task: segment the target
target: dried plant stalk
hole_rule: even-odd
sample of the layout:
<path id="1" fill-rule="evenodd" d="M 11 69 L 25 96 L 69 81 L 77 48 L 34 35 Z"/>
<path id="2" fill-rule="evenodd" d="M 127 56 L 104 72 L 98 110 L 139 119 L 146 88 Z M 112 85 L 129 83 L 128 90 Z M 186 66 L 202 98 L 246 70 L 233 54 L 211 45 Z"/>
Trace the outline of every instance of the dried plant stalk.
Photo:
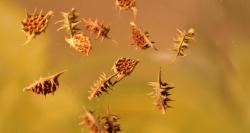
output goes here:
<path id="1" fill-rule="evenodd" d="M 119 125 L 118 121 L 120 118 L 116 115 L 110 113 L 108 109 L 108 113 L 106 117 L 105 115 L 102 119 L 103 119 L 103 124 L 105 129 L 107 133 L 116 133 L 121 132 L 120 123 Z"/>
<path id="2" fill-rule="evenodd" d="M 60 72 L 51 76 L 43 78 L 41 78 L 28 86 L 23 89 L 23 91 L 31 91 L 36 94 L 41 94 L 45 96 L 48 94 L 54 94 L 56 90 L 57 90 L 59 86 L 59 82 L 58 80 L 59 76 L 65 72 L 66 71 L 61 71 L 63 72 Z"/>
<path id="3" fill-rule="evenodd" d="M 136 1 L 134 0 L 116 0 L 116 2 L 115 2 L 117 7 L 118 7 L 120 11 L 125 10 L 131 10 L 133 13 L 135 18 L 137 14 Z"/>
<path id="4" fill-rule="evenodd" d="M 89 90 L 90 96 L 89 95 L 88 99 L 91 100 L 94 98 L 99 97 L 104 93 L 102 92 L 108 93 L 108 90 L 111 89 L 113 88 L 111 87 L 113 87 L 115 83 L 112 80 L 112 78 L 116 76 L 117 75 L 113 75 L 109 77 L 108 78 L 104 72 L 99 78 L 98 82 L 97 80 L 96 82 L 91 88 L 90 92 Z"/>
<path id="5" fill-rule="evenodd" d="M 194 39 L 195 32 L 193 28 L 191 28 L 186 32 L 187 31 L 182 31 L 178 29 L 177 28 L 178 33 L 176 38 L 174 38 L 174 46 L 173 51 L 177 52 L 176 57 L 179 56 L 187 56 L 184 54 L 184 50 L 188 49 L 189 46 Z"/>
<path id="6" fill-rule="evenodd" d="M 110 31 L 110 27 L 108 26 L 106 26 L 98 21 L 97 19 L 94 20 L 90 18 L 85 18 L 87 19 L 83 19 L 84 25 L 84 26 L 91 34 L 95 35 L 96 39 L 97 39 L 101 38 L 102 40 L 106 39 L 110 39 L 110 37 L 108 35 Z"/>
<path id="7" fill-rule="evenodd" d="M 79 26 L 77 25 L 81 22 L 78 18 L 78 16 L 75 9 L 73 7 L 70 12 L 62 12 L 63 19 L 56 22 L 56 24 L 58 23 L 62 23 L 61 27 L 58 30 L 58 31 L 61 30 L 65 29 L 70 35 L 72 38 L 75 34 L 79 34 L 80 30 L 77 26 Z"/>
<path id="8" fill-rule="evenodd" d="M 147 32 L 143 32 L 141 28 L 137 26 L 134 22 L 132 22 L 130 23 L 132 30 L 132 34 L 133 44 L 131 44 L 136 46 L 136 48 L 145 49 L 147 49 L 151 47 L 155 50 L 157 51 L 158 50 L 154 45 L 155 42 L 149 40 L 149 33 Z"/>
<path id="9" fill-rule="evenodd" d="M 89 111 L 86 111 L 85 114 L 80 117 L 81 123 L 80 121 L 80 125 L 84 125 L 85 126 L 89 129 L 91 133 L 107 133 L 104 128 L 103 125 L 102 125 L 99 117 L 97 118 L 94 117 L 93 112 Z"/>
<path id="10" fill-rule="evenodd" d="M 154 104 L 158 109 L 162 111 L 163 114 L 165 114 L 167 108 L 169 108 L 172 106 L 169 106 L 169 101 L 173 101 L 169 98 L 170 95 L 169 90 L 175 88 L 171 86 L 165 82 L 164 83 L 161 79 L 161 71 L 160 69 L 158 77 L 158 81 L 156 82 L 149 82 L 149 85 L 153 87 L 153 91 L 150 93 L 148 94 L 155 98 L 155 100 Z"/>
<path id="11" fill-rule="evenodd" d="M 139 62 L 139 60 L 135 60 L 128 58 L 123 57 L 119 59 L 115 62 L 115 63 L 113 67 L 114 72 L 118 74 L 118 77 L 122 77 L 130 75 L 133 71 L 135 67 L 136 67 Z"/>
<path id="12" fill-rule="evenodd" d="M 79 33 L 77 34 L 76 34 L 72 37 L 69 38 L 65 37 L 65 41 L 72 47 L 77 51 L 80 53 L 88 56 L 92 48 L 92 47 L 89 37 L 84 35 L 83 33 Z"/>
<path id="13" fill-rule="evenodd" d="M 43 14 L 42 10 L 38 13 L 37 14 L 37 10 L 35 9 L 33 14 L 30 14 L 26 12 L 26 18 L 21 21 L 22 27 L 22 31 L 25 33 L 26 37 L 26 42 L 23 44 L 27 44 L 34 38 L 38 35 L 39 35 L 43 32 L 44 32 L 48 25 L 49 20 L 52 15 L 53 15 L 53 11 L 49 11 L 48 13 L 44 14 Z"/>

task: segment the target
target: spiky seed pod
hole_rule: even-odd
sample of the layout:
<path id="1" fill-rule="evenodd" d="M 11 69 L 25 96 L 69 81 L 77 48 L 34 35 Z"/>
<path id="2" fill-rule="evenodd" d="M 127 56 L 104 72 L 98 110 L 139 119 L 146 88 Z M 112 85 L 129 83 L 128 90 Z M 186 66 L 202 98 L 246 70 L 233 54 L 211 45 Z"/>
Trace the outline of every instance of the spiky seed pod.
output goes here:
<path id="1" fill-rule="evenodd" d="M 134 0 L 116 0 L 116 2 L 115 2 L 117 7 L 118 7 L 120 11 L 125 10 L 131 10 L 133 13 L 135 17 L 137 14 L 136 1 Z"/>
<path id="2" fill-rule="evenodd" d="M 104 72 L 99 78 L 98 82 L 97 80 L 96 82 L 91 88 L 90 92 L 89 90 L 90 95 L 89 95 L 88 99 L 91 100 L 94 98 L 99 97 L 104 93 L 102 92 L 108 93 L 108 91 L 110 88 L 111 90 L 114 84 L 114 81 L 113 83 L 112 78 L 116 76 L 117 75 L 113 75 L 109 77 L 108 78 Z"/>
<path id="3" fill-rule="evenodd" d="M 158 81 L 156 82 L 149 82 L 149 85 L 153 87 L 153 91 L 150 93 L 148 94 L 155 98 L 155 100 L 154 104 L 158 109 L 162 111 L 163 114 L 165 114 L 167 108 L 169 108 L 172 106 L 169 106 L 169 101 L 173 101 L 169 98 L 170 95 L 169 90 L 175 88 L 171 86 L 165 82 L 164 83 L 161 79 L 161 69 L 158 76 Z"/>
<path id="4" fill-rule="evenodd" d="M 174 46 L 173 51 L 177 52 L 176 57 L 179 56 L 187 56 L 184 54 L 184 50 L 188 49 L 189 46 L 194 39 L 195 34 L 195 30 L 192 28 L 191 28 L 186 32 L 187 31 L 182 31 L 178 29 L 177 28 L 178 33 L 176 38 L 174 38 Z"/>
<path id="5" fill-rule="evenodd" d="M 72 37 L 69 38 L 65 37 L 65 41 L 72 47 L 77 51 L 80 53 L 88 56 L 90 51 L 91 51 L 92 47 L 89 37 L 84 35 L 83 33 L 80 33 L 76 34 Z"/>
<path id="6" fill-rule="evenodd" d="M 130 22 L 130 23 L 132 30 L 132 36 L 133 44 L 131 44 L 136 46 L 136 48 L 145 49 L 147 49 L 151 47 L 155 50 L 157 51 L 158 50 L 154 45 L 155 42 L 149 40 L 149 33 L 147 32 L 143 32 L 141 28 L 137 26 L 134 22 Z"/>
<path id="7" fill-rule="evenodd" d="M 85 126 L 89 129 L 91 133 L 107 133 L 103 127 L 103 126 L 100 121 L 100 118 L 95 118 L 93 114 L 94 113 L 90 111 L 86 111 L 85 114 L 80 117 L 81 123 L 80 121 L 80 125 L 84 125 Z"/>
<path id="8" fill-rule="evenodd" d="M 104 123 L 104 125 L 103 123 L 105 129 L 107 132 L 108 133 L 116 133 L 121 132 L 120 123 L 119 125 L 118 121 L 120 118 L 116 115 L 115 115 L 108 113 L 108 115 L 103 117 Z"/>
<path id="9" fill-rule="evenodd" d="M 57 29 L 59 30 L 57 31 L 65 29 L 70 35 L 72 38 L 75 34 L 79 34 L 80 30 L 77 26 L 79 26 L 77 25 L 81 22 L 78 18 L 78 16 L 75 9 L 73 7 L 70 12 L 62 12 L 63 19 L 56 22 L 56 24 L 58 23 L 62 23 L 61 27 Z"/>
<path id="10" fill-rule="evenodd" d="M 91 34 L 95 35 L 96 39 L 97 39 L 101 38 L 102 40 L 106 39 L 110 39 L 110 37 L 108 35 L 110 31 L 110 27 L 108 26 L 106 26 L 98 21 L 97 19 L 94 20 L 90 18 L 85 18 L 87 19 L 83 19 L 84 25 L 84 26 Z"/>
<path id="11" fill-rule="evenodd" d="M 113 67 L 114 72 L 118 74 L 118 77 L 122 77 L 130 75 L 133 71 L 135 67 L 136 67 L 139 62 L 139 60 L 135 60 L 128 58 L 123 57 L 119 59 L 115 62 L 115 63 Z"/>
<path id="12" fill-rule="evenodd" d="M 42 9 L 38 14 L 36 9 L 33 14 L 30 14 L 26 13 L 26 18 L 21 21 L 22 27 L 22 31 L 25 33 L 26 37 L 26 42 L 23 44 L 27 44 L 28 43 L 34 38 L 38 35 L 45 31 L 46 27 L 47 28 L 50 17 L 53 15 L 53 11 L 49 11 L 48 13 L 44 14 L 43 15 Z"/>
<path id="13" fill-rule="evenodd" d="M 50 94 L 54 94 L 56 90 L 57 90 L 59 86 L 59 82 L 58 80 L 59 76 L 65 72 L 66 71 L 61 71 L 63 72 L 60 72 L 51 76 L 43 78 L 41 78 L 28 86 L 23 89 L 23 91 L 31 91 L 36 94 L 40 94 L 46 96 L 46 95 L 52 93 Z"/>

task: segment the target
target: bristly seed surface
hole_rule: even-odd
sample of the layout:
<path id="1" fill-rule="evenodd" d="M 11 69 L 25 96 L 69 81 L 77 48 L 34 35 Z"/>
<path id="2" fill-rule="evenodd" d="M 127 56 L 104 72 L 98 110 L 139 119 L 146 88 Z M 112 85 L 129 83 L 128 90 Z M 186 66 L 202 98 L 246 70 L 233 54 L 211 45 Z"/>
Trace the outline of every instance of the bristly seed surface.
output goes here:
<path id="1" fill-rule="evenodd" d="M 131 44 L 137 47 L 135 48 L 146 49 L 147 49 L 151 47 L 155 50 L 157 51 L 158 50 L 154 45 L 155 42 L 150 40 L 149 39 L 149 33 L 147 32 L 143 32 L 142 29 L 133 22 L 130 22 L 131 27 L 132 31 L 132 37 L 133 43 Z"/>
<path id="2" fill-rule="evenodd" d="M 26 37 L 26 42 L 23 44 L 27 44 L 34 38 L 38 35 L 39 35 L 43 32 L 44 32 L 48 25 L 49 20 L 52 15 L 53 15 L 53 11 L 49 11 L 48 13 L 44 14 L 43 15 L 42 9 L 38 14 L 36 9 L 35 9 L 33 14 L 30 14 L 26 12 L 26 18 L 21 21 L 22 25 L 22 31 L 25 33 Z"/>
<path id="3" fill-rule="evenodd" d="M 48 94 L 54 94 L 55 92 L 59 87 L 59 83 L 58 79 L 60 75 L 64 73 L 66 71 L 61 71 L 63 72 L 60 72 L 56 74 L 43 78 L 41 78 L 28 86 L 23 89 L 23 91 L 31 91 L 36 94 L 40 94 L 46 96 Z"/>
<path id="4" fill-rule="evenodd" d="M 161 71 L 160 69 L 158 77 L 158 81 L 156 82 L 149 82 L 149 85 L 153 87 L 153 91 L 150 93 L 148 94 L 151 96 L 154 98 L 155 98 L 154 104 L 158 109 L 162 111 L 163 115 L 164 113 L 165 115 L 166 109 L 172 107 L 169 105 L 169 101 L 173 101 L 168 97 L 172 94 L 169 93 L 169 90 L 175 88 L 171 86 L 167 83 L 162 81 L 161 78 Z"/>

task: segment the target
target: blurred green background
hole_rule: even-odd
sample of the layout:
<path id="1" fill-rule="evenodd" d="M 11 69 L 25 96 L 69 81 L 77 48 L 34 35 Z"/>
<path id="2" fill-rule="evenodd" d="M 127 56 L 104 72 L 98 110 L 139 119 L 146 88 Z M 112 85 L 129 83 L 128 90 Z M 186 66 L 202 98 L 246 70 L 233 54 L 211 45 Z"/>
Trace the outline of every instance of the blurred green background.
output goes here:
<path id="1" fill-rule="evenodd" d="M 81 133 L 82 126 L 78 125 L 80 115 L 84 112 L 83 107 L 95 110 L 97 114 L 105 115 L 107 108 L 121 117 L 120 123 L 124 133 L 250 133 L 250 62 L 249 58 L 250 42 L 250 1 L 244 0 L 150 0 L 137 0 L 138 12 L 136 23 L 150 32 L 151 39 L 157 42 L 159 53 L 151 49 L 144 51 L 135 49 L 131 44 L 129 22 L 134 19 L 131 12 L 119 12 L 115 7 L 114 0 L 66 0 L 62 1 L 56 0 L 1 0 L 0 5 L 0 38 L 1 43 L 0 62 L 0 133 Z M 69 47 L 64 41 L 65 32 L 57 32 L 58 25 L 54 25 L 55 21 L 61 19 L 60 11 L 69 11 L 72 7 L 76 8 L 81 17 L 90 17 L 97 18 L 111 26 L 110 36 L 119 42 L 117 46 L 109 40 L 93 40 L 93 49 L 89 57 L 82 56 Z M 116 86 L 110 94 L 102 96 L 99 100 L 88 101 L 87 97 L 89 88 L 103 71 L 110 75 L 112 64 L 120 57 L 129 57 L 141 60 L 134 73 Z M 51 20 L 46 33 L 39 36 L 26 46 L 21 45 L 25 40 L 25 36 L 21 31 L 20 21 L 25 17 L 25 8 L 31 13 L 35 8 L 39 9 L 43 8 L 45 12 L 52 9 L 55 13 Z M 160 111 L 152 104 L 154 100 L 146 94 L 151 91 L 151 87 L 146 82 L 156 81 L 158 71 L 162 66 L 163 78 L 176 87 L 176 89 L 171 90 L 173 102 L 170 103 L 174 108 L 168 109 L 166 115 L 162 115 Z M 60 78 L 60 87 L 54 96 L 50 95 L 46 97 L 22 92 L 22 88 L 42 77 L 65 69 L 69 70 Z M 187 29 L 191 27 L 196 29 L 196 40 L 187 52 L 188 56 L 184 58 L 180 58 L 173 64 L 169 63 L 173 55 L 169 50 L 172 46 L 172 40 L 176 32 L 176 28 Z"/>

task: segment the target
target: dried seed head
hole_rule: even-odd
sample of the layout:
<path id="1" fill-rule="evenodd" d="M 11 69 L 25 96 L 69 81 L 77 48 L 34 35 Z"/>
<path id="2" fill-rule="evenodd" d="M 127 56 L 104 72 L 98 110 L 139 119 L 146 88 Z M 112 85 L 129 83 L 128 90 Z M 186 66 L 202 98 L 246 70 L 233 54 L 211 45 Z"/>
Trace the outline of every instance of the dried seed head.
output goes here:
<path id="1" fill-rule="evenodd" d="M 37 13 L 36 9 L 32 15 L 31 15 L 27 13 L 26 18 L 21 21 L 22 25 L 22 30 L 25 34 L 27 39 L 25 43 L 23 44 L 25 44 L 29 43 L 32 39 L 43 32 L 44 32 L 47 27 L 49 20 L 49 19 L 53 14 L 52 10 L 51 12 L 50 10 L 46 15 L 42 14 L 42 10 L 41 9 L 40 13 Z"/>
<path id="2" fill-rule="evenodd" d="M 119 125 L 118 121 L 120 118 L 116 115 L 115 115 L 108 113 L 108 115 L 103 117 L 104 122 L 103 124 L 105 129 L 107 133 L 117 133 L 121 131 L 120 124 Z"/>
<path id="3" fill-rule="evenodd" d="M 56 90 L 57 90 L 59 86 L 59 82 L 58 79 L 60 75 L 64 73 L 64 71 L 60 72 L 51 76 L 44 78 L 42 78 L 37 81 L 36 81 L 23 89 L 23 91 L 31 91 L 36 94 L 41 94 L 46 96 L 46 95 L 51 93 L 54 94 Z"/>
<path id="4" fill-rule="evenodd" d="M 114 72 L 118 74 L 118 76 L 122 76 L 121 77 L 130 75 L 133 71 L 136 66 L 139 62 L 139 60 L 135 60 L 128 58 L 123 57 L 119 59 L 115 62 L 115 63 L 113 67 Z"/>
<path id="5" fill-rule="evenodd" d="M 133 13 L 135 17 L 137 14 L 136 1 L 134 0 L 116 0 L 116 5 L 119 9 L 120 11 L 125 10 L 131 10 Z"/>
<path id="6" fill-rule="evenodd" d="M 107 38 L 107 39 L 111 39 L 110 38 L 108 35 L 108 34 L 110 31 L 110 27 L 108 26 L 106 26 L 101 23 L 96 19 L 94 20 L 90 18 L 86 18 L 88 19 L 83 19 L 84 25 L 84 27 L 94 35 L 96 36 L 96 40 L 97 39 L 101 38 L 103 40 Z"/>
<path id="7" fill-rule="evenodd" d="M 170 92 L 169 94 L 169 90 L 175 88 L 170 86 L 166 82 L 162 82 L 161 77 L 161 72 L 160 70 L 158 77 L 158 81 L 156 82 L 150 82 L 149 85 L 153 87 L 153 91 L 150 93 L 148 94 L 155 98 L 155 100 L 154 104 L 158 109 L 162 111 L 163 115 L 166 111 L 166 109 L 171 107 L 168 102 L 171 101 L 173 101 L 169 98 Z"/>
<path id="8" fill-rule="evenodd" d="M 184 50 L 188 49 L 189 46 L 194 39 L 195 33 L 194 29 L 192 28 L 191 28 L 186 32 L 187 31 L 182 31 L 178 29 L 177 28 L 178 33 L 176 38 L 174 38 L 174 46 L 173 51 L 177 52 L 176 58 L 178 56 L 187 56 L 184 54 Z"/>
<path id="9" fill-rule="evenodd" d="M 63 19 L 56 22 L 56 24 L 58 23 L 62 23 L 62 25 L 58 30 L 58 31 L 64 29 L 71 35 L 72 38 L 75 34 L 79 34 L 80 33 L 80 29 L 76 26 L 78 26 L 78 24 L 82 21 L 78 20 L 78 16 L 75 9 L 73 7 L 70 12 L 62 12 Z"/>
<path id="10" fill-rule="evenodd" d="M 69 38 L 65 37 L 65 41 L 72 47 L 77 51 L 80 53 L 88 56 L 90 51 L 92 48 L 92 47 L 89 37 L 84 35 L 83 33 L 80 33 L 76 34 L 72 37 Z"/>
<path id="11" fill-rule="evenodd" d="M 115 84 L 111 81 L 112 79 L 115 75 L 109 77 L 108 78 L 104 72 L 99 78 L 98 82 L 97 80 L 96 82 L 91 88 L 90 92 L 89 90 L 90 96 L 87 98 L 90 100 L 94 99 L 92 98 L 100 97 L 104 92 L 107 93 L 108 93 L 108 90 L 111 89 L 113 88 L 111 87 Z"/>
<path id="12" fill-rule="evenodd" d="M 132 30 L 132 34 L 133 44 L 131 45 L 134 45 L 138 48 L 143 49 L 147 49 L 151 47 L 155 49 L 156 50 L 158 49 L 156 48 L 155 48 L 154 44 L 155 42 L 149 40 L 149 33 L 147 32 L 144 33 L 141 28 L 137 26 L 134 22 L 132 22 L 130 23 Z"/>
<path id="13" fill-rule="evenodd" d="M 91 133 L 107 133 L 100 122 L 100 118 L 95 118 L 93 114 L 93 112 L 87 111 L 86 110 L 85 114 L 80 117 L 81 123 L 80 121 L 80 125 L 84 125 L 85 126 L 89 129 Z"/>

